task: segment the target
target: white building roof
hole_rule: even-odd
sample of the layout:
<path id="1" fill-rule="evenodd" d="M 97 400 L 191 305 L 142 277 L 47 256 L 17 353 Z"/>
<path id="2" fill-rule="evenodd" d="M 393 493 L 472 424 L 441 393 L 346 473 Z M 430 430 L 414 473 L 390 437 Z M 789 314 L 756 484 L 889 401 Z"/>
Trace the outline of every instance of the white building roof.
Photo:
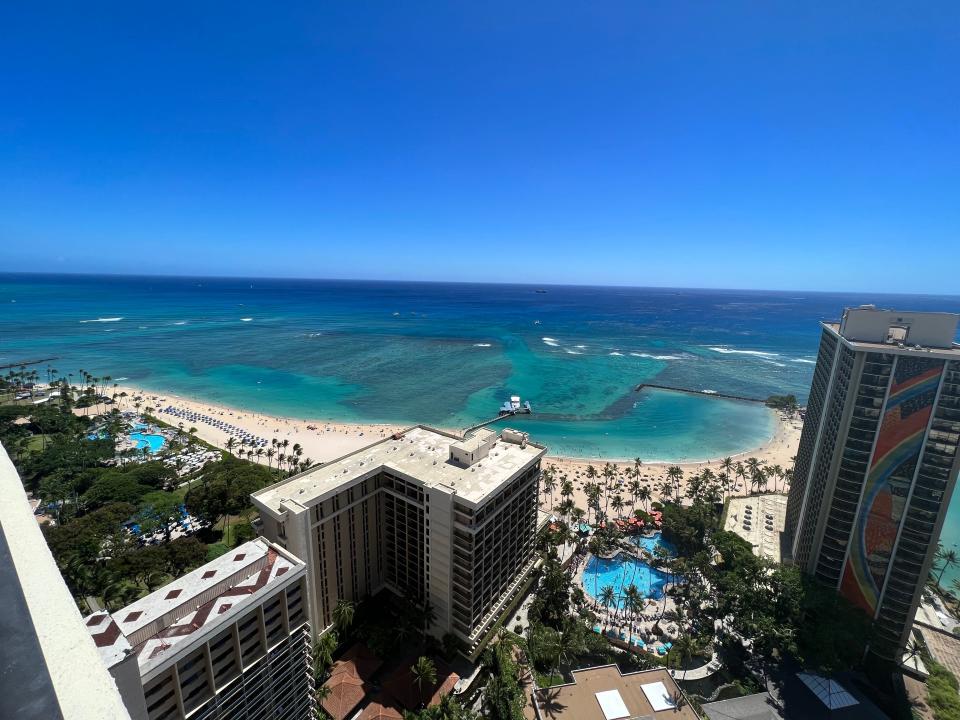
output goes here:
<path id="1" fill-rule="evenodd" d="M 142 677 L 160 665 L 180 647 L 192 642 L 197 631 L 203 630 L 205 635 L 226 620 L 225 615 L 232 617 L 250 607 L 254 607 L 281 579 L 288 580 L 298 573 L 305 573 L 304 563 L 277 546 L 259 538 L 242 545 L 112 614 L 100 611 L 84 620 L 108 668 L 119 661 L 131 650 L 137 653 Z"/>
<path id="2" fill-rule="evenodd" d="M 314 468 L 253 494 L 254 502 L 280 516 L 284 511 L 284 504 L 311 506 L 332 495 L 343 487 L 384 470 L 423 483 L 426 487 L 441 488 L 470 504 L 480 504 L 488 496 L 494 493 L 525 468 L 531 465 L 546 452 L 546 448 L 532 443 L 519 444 L 499 438 L 491 445 L 488 456 L 467 467 L 450 460 L 450 446 L 463 442 L 463 438 L 422 426 L 416 426 L 401 434 L 375 443 L 339 459 Z"/>

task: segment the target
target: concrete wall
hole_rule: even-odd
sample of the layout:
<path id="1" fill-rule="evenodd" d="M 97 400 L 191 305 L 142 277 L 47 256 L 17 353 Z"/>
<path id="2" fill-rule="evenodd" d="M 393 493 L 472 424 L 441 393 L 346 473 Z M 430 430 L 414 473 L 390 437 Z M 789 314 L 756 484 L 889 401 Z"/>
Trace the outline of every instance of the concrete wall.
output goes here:
<path id="1" fill-rule="evenodd" d="M 886 342 L 888 330 L 891 326 L 908 327 L 909 331 L 905 343 L 910 346 L 918 344 L 925 347 L 950 348 L 955 338 L 959 315 L 947 313 L 916 313 L 866 308 L 852 308 L 845 311 L 839 333 L 848 340 L 866 342 Z"/>
<path id="2" fill-rule="evenodd" d="M 436 614 L 436 621 L 431 633 L 438 636 L 451 630 L 452 560 L 453 537 L 452 539 L 453 495 L 435 488 L 425 488 L 425 498 L 430 512 L 424 516 L 429 533 L 426 537 L 426 554 L 425 559 L 429 569 L 426 574 L 428 584 L 427 597 Z"/>
<path id="3" fill-rule="evenodd" d="M 19 590 L 17 600 L 25 603 L 26 615 L 24 622 L 11 625 L 13 608 L 5 605 L 0 631 L 3 641 L 0 656 L 3 671 L 0 680 L 0 715 L 21 720 L 50 720 L 59 716 L 49 713 L 49 703 L 57 705 L 63 720 L 130 720 L 114 681 L 102 663 L 98 651 L 62 578 L 28 503 L 19 477 L 5 450 L 0 446 L 0 525 L 7 549 L 0 557 L 5 575 L 19 583 L 19 589 L 5 582 L 4 595 Z M 17 684 L 17 678 L 40 678 L 47 675 L 50 681 L 38 692 L 32 692 L 22 684 Z M 16 653 L 16 649 L 24 645 L 39 649 L 39 653 Z"/>

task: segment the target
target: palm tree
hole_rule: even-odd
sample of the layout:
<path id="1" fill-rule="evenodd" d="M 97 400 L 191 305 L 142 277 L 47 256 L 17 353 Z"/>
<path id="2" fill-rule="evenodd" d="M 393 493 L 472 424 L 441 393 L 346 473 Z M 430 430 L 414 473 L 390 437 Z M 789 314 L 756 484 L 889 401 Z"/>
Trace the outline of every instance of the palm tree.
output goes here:
<path id="1" fill-rule="evenodd" d="M 721 470 L 729 475 L 732 475 L 734 471 L 734 463 L 731 457 L 727 456 L 721 460 L 720 465 Z"/>
<path id="2" fill-rule="evenodd" d="M 915 638 L 911 638 L 908 642 L 905 648 L 905 656 L 903 659 L 904 663 L 909 660 L 915 657 L 920 656 L 924 653 L 925 649 L 924 644 Z"/>
<path id="3" fill-rule="evenodd" d="M 632 504 L 635 506 L 642 487 L 643 487 L 640 482 L 636 477 L 629 483 L 628 487 L 632 500 Z"/>
<path id="4" fill-rule="evenodd" d="M 636 585 L 631 583 L 625 590 L 624 599 L 624 608 L 629 613 L 637 613 L 643 608 L 643 598 L 639 590 Z"/>
<path id="5" fill-rule="evenodd" d="M 612 501 L 612 506 L 618 517 L 622 516 L 622 511 L 625 505 L 623 498 L 619 495 L 615 495 Z"/>
<path id="6" fill-rule="evenodd" d="M 549 493 L 550 499 L 550 507 L 553 508 L 553 494 L 558 484 L 555 475 L 555 467 L 551 465 L 547 467 L 549 472 L 544 474 L 544 493 Z"/>
<path id="7" fill-rule="evenodd" d="M 777 481 L 783 479 L 784 475 L 783 468 L 778 464 L 769 467 L 768 469 L 771 475 L 774 479 L 774 492 L 778 491 L 777 490 Z"/>
<path id="8" fill-rule="evenodd" d="M 352 625 L 355 613 L 355 606 L 350 600 L 340 599 L 338 603 L 335 607 L 333 613 L 334 622 L 338 631 L 342 633 Z"/>
<path id="9" fill-rule="evenodd" d="M 314 642 L 312 650 L 312 657 L 315 680 L 320 681 L 330 667 L 333 663 L 333 655 L 338 645 L 338 637 L 336 632 L 332 630 L 323 634 Z"/>
<path id="10" fill-rule="evenodd" d="M 680 486 L 683 476 L 683 469 L 675 465 L 669 467 L 667 471 L 667 476 L 675 488 L 676 498 L 677 505 L 680 503 Z"/>
<path id="11" fill-rule="evenodd" d="M 576 655 L 578 651 L 582 650 L 582 641 L 578 632 L 577 621 L 571 618 L 567 618 L 560 629 L 556 631 L 555 646 L 555 667 L 558 673 L 560 673 L 563 660 Z"/>
<path id="12" fill-rule="evenodd" d="M 645 511 L 648 511 L 648 503 L 652 496 L 652 491 L 648 486 L 644 486 L 640 488 L 638 494 L 638 498 L 643 502 Z"/>
<path id="13" fill-rule="evenodd" d="M 960 557 L 955 549 L 945 550 L 942 545 L 938 544 L 935 559 L 943 565 L 939 569 L 939 573 L 937 577 L 937 585 L 940 585 L 943 575 L 948 568 L 960 562 Z"/>
<path id="14" fill-rule="evenodd" d="M 315 697 L 317 702 L 317 706 L 314 711 L 317 713 L 316 717 L 325 720 L 330 717 L 320 706 L 320 704 L 329 697 L 332 691 L 329 685 L 321 684 L 315 689 Z"/>
<path id="15" fill-rule="evenodd" d="M 599 599 L 607 608 L 612 607 L 616 597 L 615 589 L 610 584 L 602 588 L 599 595 Z"/>
<path id="16" fill-rule="evenodd" d="M 418 689 L 418 694 L 422 708 L 424 702 L 424 684 L 428 689 L 433 687 L 437 681 L 436 667 L 431 659 L 421 655 L 410 668 L 413 683 Z"/>
<path id="17" fill-rule="evenodd" d="M 272 447 L 267 449 L 265 454 L 268 460 L 268 469 L 272 469 L 272 460 L 275 454 L 275 451 Z"/>
<path id="18" fill-rule="evenodd" d="M 236 447 L 237 443 L 236 439 L 232 436 L 227 439 L 225 444 L 225 448 L 227 451 L 232 453 L 234 447 Z"/>
<path id="19" fill-rule="evenodd" d="M 587 514 L 583 509 L 576 506 L 573 506 L 570 512 L 570 514 L 575 524 L 579 526 Z"/>
<path id="20" fill-rule="evenodd" d="M 588 502 L 587 514 L 588 522 L 589 524 L 589 513 L 590 509 L 596 510 L 596 514 L 599 515 L 599 500 L 601 493 L 599 485 L 595 483 L 591 482 L 586 484 L 585 490 Z"/>
<path id="21" fill-rule="evenodd" d="M 951 588 L 954 593 L 958 599 L 957 602 L 957 606 L 960 607 L 960 578 L 954 578 L 951 582 Z"/>
<path id="22" fill-rule="evenodd" d="M 615 468 L 611 463 L 607 462 L 604 466 L 602 473 L 604 478 L 604 516 L 607 516 L 607 508 L 610 497 L 609 497 L 612 481 L 615 475 Z"/>

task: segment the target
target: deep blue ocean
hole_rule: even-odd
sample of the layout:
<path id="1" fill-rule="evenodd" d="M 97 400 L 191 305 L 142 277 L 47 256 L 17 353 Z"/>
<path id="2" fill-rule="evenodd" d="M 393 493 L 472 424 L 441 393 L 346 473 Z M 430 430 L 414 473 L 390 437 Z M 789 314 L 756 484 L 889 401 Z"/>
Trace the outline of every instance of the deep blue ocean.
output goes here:
<path id="1" fill-rule="evenodd" d="M 771 436 L 774 418 L 762 405 L 660 391 L 634 392 L 638 383 L 655 383 L 760 398 L 776 393 L 793 393 L 805 402 L 814 365 L 821 320 L 838 320 L 844 307 L 867 303 L 907 310 L 960 311 L 960 297 L 755 291 L 336 281 L 0 274 L 0 365 L 47 356 L 62 374 L 84 370 L 120 381 L 262 411 L 306 418 L 423 423 L 459 428 L 493 416 L 512 393 L 532 402 L 534 415 L 509 419 L 559 455 L 679 461 L 721 456 L 755 448 Z M 947 545 L 960 544 L 960 505 L 955 498 L 941 539 Z"/>

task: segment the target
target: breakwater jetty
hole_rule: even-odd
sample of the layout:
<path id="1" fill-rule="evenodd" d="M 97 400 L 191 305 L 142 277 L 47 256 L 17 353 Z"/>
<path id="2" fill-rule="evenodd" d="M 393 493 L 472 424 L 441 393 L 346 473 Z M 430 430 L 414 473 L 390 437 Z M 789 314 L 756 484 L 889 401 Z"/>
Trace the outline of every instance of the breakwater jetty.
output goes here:
<path id="1" fill-rule="evenodd" d="M 27 366 L 39 364 L 55 360 L 59 358 L 55 356 L 53 357 L 49 357 L 31 360 L 26 360 L 5 364 L 0 365 L 0 369 L 4 369 Z"/>
<path id="2" fill-rule="evenodd" d="M 635 386 L 635 391 L 639 392 L 646 389 L 654 389 L 719 398 L 758 403 L 766 403 L 767 400 L 707 390 L 701 390 L 671 386 L 648 383 L 642 383 Z"/>

